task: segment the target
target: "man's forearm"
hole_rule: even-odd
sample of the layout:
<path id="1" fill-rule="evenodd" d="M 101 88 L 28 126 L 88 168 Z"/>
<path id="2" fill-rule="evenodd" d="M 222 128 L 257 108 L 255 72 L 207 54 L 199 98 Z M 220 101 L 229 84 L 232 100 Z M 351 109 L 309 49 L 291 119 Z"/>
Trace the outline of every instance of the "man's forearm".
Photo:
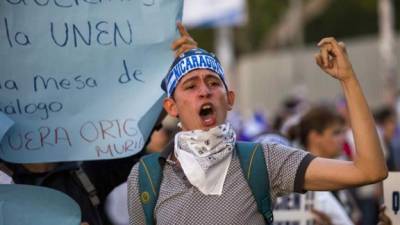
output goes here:
<path id="1" fill-rule="evenodd" d="M 359 83 L 355 75 L 352 75 L 350 79 L 341 81 L 342 88 L 347 102 L 350 120 L 350 124 L 353 132 L 356 150 L 356 154 L 354 160 L 355 165 L 369 182 L 376 182 L 384 179 L 387 175 L 387 170 L 383 154 L 377 133 L 375 124 L 371 113 Z"/>

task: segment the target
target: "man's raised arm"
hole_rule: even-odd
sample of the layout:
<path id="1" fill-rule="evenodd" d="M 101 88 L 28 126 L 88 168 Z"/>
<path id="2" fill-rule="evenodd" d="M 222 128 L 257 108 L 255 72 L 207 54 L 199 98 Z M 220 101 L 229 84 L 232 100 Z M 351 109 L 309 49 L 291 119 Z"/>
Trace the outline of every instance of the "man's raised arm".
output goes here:
<path id="1" fill-rule="evenodd" d="M 340 81 L 347 103 L 349 111 L 351 129 L 352 127 L 355 143 L 356 153 L 353 161 L 346 161 L 318 158 L 314 159 L 306 170 L 304 188 L 306 190 L 333 190 L 353 186 L 357 186 L 381 181 L 387 177 L 387 170 L 382 150 L 378 138 L 374 121 L 361 88 L 348 57 L 344 43 L 339 43 L 333 38 L 324 38 L 319 42 L 320 51 L 315 57 L 317 63 L 323 71 Z"/>

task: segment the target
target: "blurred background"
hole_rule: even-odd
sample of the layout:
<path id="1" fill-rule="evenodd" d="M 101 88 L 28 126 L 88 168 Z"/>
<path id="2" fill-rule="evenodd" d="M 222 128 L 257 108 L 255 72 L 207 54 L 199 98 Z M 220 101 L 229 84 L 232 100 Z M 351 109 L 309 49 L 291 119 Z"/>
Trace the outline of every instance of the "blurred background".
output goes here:
<path id="1" fill-rule="evenodd" d="M 400 171 L 400 131 L 398 120 L 400 109 L 399 73 L 400 69 L 400 1 L 395 0 L 231 0 L 184 0 L 183 22 L 200 47 L 216 53 L 224 67 L 230 85 L 236 92 L 236 106 L 227 118 L 238 132 L 238 140 L 286 143 L 290 142 L 308 148 L 299 141 L 299 130 L 304 126 L 324 126 L 326 131 L 333 127 L 332 118 L 340 118 L 337 132 L 329 136 L 325 131 L 321 131 L 321 135 L 327 135 L 327 145 L 336 148 L 338 155 L 334 156 L 349 161 L 354 155 L 354 142 L 347 114 L 347 106 L 339 83 L 321 71 L 314 61 L 314 55 L 319 50 L 316 45 L 324 37 L 332 36 L 346 44 L 349 56 L 375 118 L 382 146 L 390 171 Z M 379 206 L 383 203 L 383 190 L 381 184 L 374 184 L 355 189 L 343 190 L 345 194 L 338 192 L 333 192 L 354 224 L 374 225 L 378 223 Z M 308 122 L 306 118 L 314 118 Z"/>
<path id="2" fill-rule="evenodd" d="M 400 2 L 392 0 L 230 0 L 185 0 L 183 21 L 200 47 L 215 52 L 222 62 L 228 75 L 230 84 L 237 92 L 236 110 L 247 117 L 257 110 L 270 114 L 276 113 L 283 100 L 294 96 L 312 101 L 331 100 L 340 97 L 340 85 L 321 72 L 314 62 L 313 54 L 317 51 L 316 45 L 322 37 L 332 36 L 346 43 L 352 63 L 361 82 L 370 105 L 375 108 L 385 104 L 395 105 L 398 87 L 399 59 Z"/>

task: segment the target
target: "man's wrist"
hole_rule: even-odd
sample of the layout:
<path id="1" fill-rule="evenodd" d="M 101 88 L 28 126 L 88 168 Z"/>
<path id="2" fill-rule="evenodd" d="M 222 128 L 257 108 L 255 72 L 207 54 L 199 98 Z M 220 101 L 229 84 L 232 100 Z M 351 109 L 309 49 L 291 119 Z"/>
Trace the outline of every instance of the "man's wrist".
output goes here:
<path id="1" fill-rule="evenodd" d="M 358 80 L 353 70 L 350 70 L 351 71 L 347 72 L 347 75 L 343 77 L 345 78 L 341 80 L 340 81 L 340 82 L 343 87 L 350 86 L 357 84 L 358 84 Z"/>

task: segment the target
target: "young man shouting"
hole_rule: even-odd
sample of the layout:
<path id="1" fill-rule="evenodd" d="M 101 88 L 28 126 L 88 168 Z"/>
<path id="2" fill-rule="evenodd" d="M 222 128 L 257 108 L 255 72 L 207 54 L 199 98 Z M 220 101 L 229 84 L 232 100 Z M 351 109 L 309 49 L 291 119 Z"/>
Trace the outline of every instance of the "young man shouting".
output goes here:
<path id="1" fill-rule="evenodd" d="M 266 215 L 268 211 L 259 206 L 253 191 L 248 182 L 251 173 L 246 174 L 241 167 L 235 133 L 230 124 L 226 122 L 227 112 L 231 110 L 235 101 L 235 93 L 227 86 L 223 70 L 217 58 L 212 54 L 198 48 L 184 51 L 178 50 L 178 54 L 162 84 L 167 96 L 163 104 L 165 110 L 171 116 L 179 118 L 182 131 L 176 134 L 174 142 L 168 145 L 158 158 L 161 170 L 161 176 L 159 188 L 150 183 L 156 198 L 154 207 L 149 210 L 143 206 L 149 201 L 148 191 L 140 191 L 139 165 L 134 166 L 128 180 L 128 200 L 130 220 L 130 225 L 139 224 L 261 224 L 271 223 L 273 217 Z M 320 52 L 315 56 L 316 62 L 322 70 L 340 82 L 348 104 L 357 151 L 357 155 L 352 162 L 315 157 L 305 151 L 276 144 L 266 144 L 260 147 L 266 168 L 268 201 L 282 195 L 292 192 L 303 192 L 307 190 L 332 190 L 373 183 L 383 180 L 387 175 L 387 171 L 371 114 L 343 44 L 338 42 L 333 38 L 323 38 L 319 44 Z M 153 165 L 143 167 L 150 179 L 148 171 Z M 189 37 L 180 27 L 182 36 Z"/>

